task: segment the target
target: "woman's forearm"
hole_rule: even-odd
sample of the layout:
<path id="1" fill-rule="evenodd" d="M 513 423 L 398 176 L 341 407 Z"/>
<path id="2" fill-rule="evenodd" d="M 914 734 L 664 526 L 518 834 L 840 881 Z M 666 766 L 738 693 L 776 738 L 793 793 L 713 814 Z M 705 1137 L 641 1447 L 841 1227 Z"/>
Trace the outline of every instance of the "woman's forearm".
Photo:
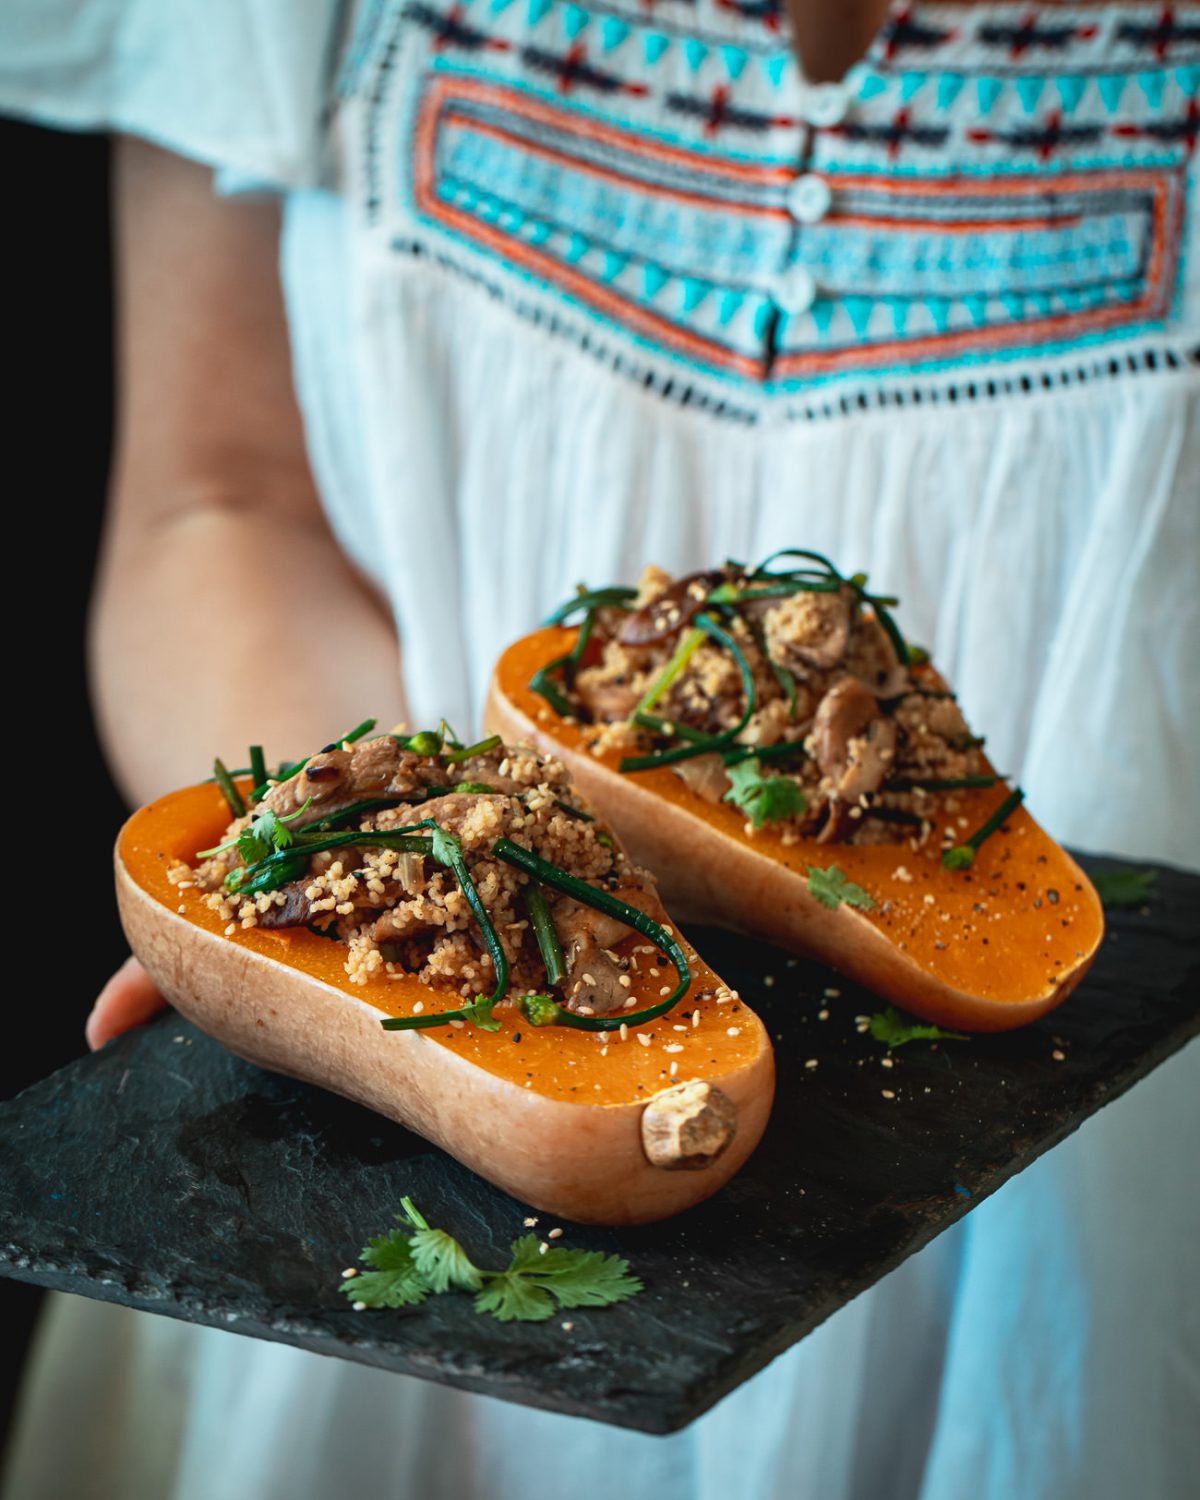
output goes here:
<path id="1" fill-rule="evenodd" d="M 242 766 L 249 743 L 263 743 L 269 762 L 305 754 L 372 714 L 386 727 L 403 717 L 399 648 L 388 614 L 344 558 L 319 518 L 281 522 L 279 503 L 261 506 L 244 496 L 216 488 L 184 498 L 151 526 L 122 526 L 119 513 L 99 580 L 93 611 L 91 662 L 93 690 L 102 737 L 119 785 L 132 804 L 208 775 L 214 754 Z"/>

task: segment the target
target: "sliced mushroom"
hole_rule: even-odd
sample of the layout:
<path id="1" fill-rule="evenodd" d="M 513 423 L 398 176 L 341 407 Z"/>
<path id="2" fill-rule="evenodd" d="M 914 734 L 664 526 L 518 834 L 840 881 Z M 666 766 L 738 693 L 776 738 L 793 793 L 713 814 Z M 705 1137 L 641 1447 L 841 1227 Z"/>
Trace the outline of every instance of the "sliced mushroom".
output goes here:
<path id="1" fill-rule="evenodd" d="M 642 1111 L 641 1128 L 643 1151 L 652 1165 L 670 1170 L 696 1170 L 708 1167 L 725 1151 L 736 1135 L 738 1111 L 730 1098 L 717 1086 L 701 1081 L 691 1081 L 668 1088 L 655 1095 Z"/>
<path id="2" fill-rule="evenodd" d="M 830 813 L 818 837 L 820 842 L 838 842 L 848 837 L 857 818 L 851 809 L 863 807 L 863 800 L 873 795 L 884 781 L 894 761 L 897 741 L 896 723 L 881 712 L 876 697 L 855 677 L 844 677 L 827 692 L 818 707 L 812 732 L 814 755 L 823 774 L 830 784 Z"/>
<path id="3" fill-rule="evenodd" d="M 563 985 L 568 1009 L 583 1014 L 608 1015 L 623 1009 L 632 989 L 620 961 L 612 958 L 607 951 L 631 930 L 615 919 L 571 899 L 562 899 L 555 904 L 552 915 L 563 949 L 566 971 Z"/>
<path id="4" fill-rule="evenodd" d="M 363 742 L 351 750 L 334 749 L 314 755 L 297 774 L 268 791 L 261 804 L 281 816 L 294 814 L 311 798 L 311 807 L 291 825 L 294 831 L 320 821 L 352 803 L 379 797 L 405 797 L 428 788 L 446 786 L 449 778 L 439 764 L 402 748 L 390 735 Z"/>
<path id="5" fill-rule="evenodd" d="M 845 669 L 857 678 L 879 698 L 888 699 L 897 697 L 911 689 L 911 679 L 907 665 L 899 660 L 891 639 L 874 616 L 869 614 L 858 617 L 844 661 Z"/>
<path id="6" fill-rule="evenodd" d="M 770 655 L 777 663 L 803 674 L 807 669 L 828 670 L 839 665 L 845 656 L 850 641 L 856 598 L 853 590 L 844 586 L 837 592 L 799 592 L 784 599 L 765 612 L 763 618 L 764 633 Z"/>
<path id="7" fill-rule="evenodd" d="M 723 570 L 709 570 L 690 574 L 678 579 L 659 595 L 625 619 L 618 638 L 623 645 L 644 645 L 664 639 L 677 632 L 699 612 L 711 590 L 725 579 Z"/>
<path id="8" fill-rule="evenodd" d="M 731 786 L 730 780 L 720 756 L 714 753 L 694 757 L 676 764 L 673 768 L 675 772 L 695 794 L 712 803 L 719 803 Z"/>

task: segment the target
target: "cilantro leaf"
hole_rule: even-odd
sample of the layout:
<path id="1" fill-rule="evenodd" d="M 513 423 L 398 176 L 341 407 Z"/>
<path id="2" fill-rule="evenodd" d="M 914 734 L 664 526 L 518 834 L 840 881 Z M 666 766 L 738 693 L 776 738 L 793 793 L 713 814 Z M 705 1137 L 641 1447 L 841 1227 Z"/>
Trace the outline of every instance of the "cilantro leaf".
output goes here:
<path id="1" fill-rule="evenodd" d="M 869 1021 L 870 1033 L 874 1039 L 883 1042 L 891 1049 L 919 1040 L 971 1040 L 967 1035 L 942 1029 L 936 1025 L 918 1023 L 891 1006 L 881 1012 L 873 1014 Z"/>
<path id="2" fill-rule="evenodd" d="M 474 1298 L 474 1307 L 477 1312 L 490 1314 L 499 1321 L 544 1321 L 554 1314 L 554 1302 L 544 1288 L 518 1271 L 510 1271 L 492 1274 L 484 1288 Z"/>
<path id="3" fill-rule="evenodd" d="M 868 892 L 861 887 L 849 881 L 845 874 L 836 866 L 825 868 L 810 865 L 807 869 L 809 893 L 824 905 L 834 910 L 843 902 L 858 909 L 869 910 L 874 908 L 875 902 Z"/>
<path id="4" fill-rule="evenodd" d="M 605 1306 L 626 1299 L 641 1291 L 644 1285 L 637 1277 L 629 1274 L 628 1262 L 622 1257 L 601 1252 L 553 1248 L 540 1258 L 543 1263 L 540 1279 L 563 1307 Z"/>
<path id="5" fill-rule="evenodd" d="M 392 1230 L 386 1235 L 371 1239 L 360 1255 L 361 1260 L 375 1269 L 344 1280 L 340 1289 L 351 1301 L 364 1303 L 369 1307 L 396 1307 L 417 1305 L 424 1301 L 430 1289 L 416 1264 L 409 1236 L 402 1230 Z"/>
<path id="6" fill-rule="evenodd" d="M 726 769 L 732 786 L 723 799 L 747 813 L 755 829 L 762 828 L 766 822 L 774 822 L 803 813 L 808 804 L 805 794 L 797 782 L 786 774 L 764 775 L 761 764 L 757 759 L 749 758 Z"/>
<path id="7" fill-rule="evenodd" d="M 473 1004 L 462 1009 L 462 1018 L 482 1030 L 494 1032 L 501 1030 L 501 1023 L 493 1017 L 494 1007 L 497 1002 L 494 997 L 484 997 Z"/>
<path id="8" fill-rule="evenodd" d="M 432 853 L 435 859 L 443 865 L 452 867 L 456 860 L 460 860 L 462 856 L 461 842 L 457 836 L 435 825 L 431 830 Z"/>
<path id="9" fill-rule="evenodd" d="M 510 1268 L 489 1277 L 486 1288 L 476 1298 L 476 1309 L 490 1313 L 502 1321 L 541 1321 L 552 1315 L 555 1300 L 563 1308 L 606 1306 L 627 1299 L 643 1289 L 642 1281 L 629 1274 L 628 1262 L 621 1257 L 600 1252 L 553 1247 L 544 1251 L 535 1235 L 526 1235 L 513 1242 Z"/>
<path id="10" fill-rule="evenodd" d="M 443 1230 L 432 1228 L 422 1228 L 413 1233 L 410 1241 L 412 1261 L 430 1290 L 435 1293 L 442 1293 L 452 1288 L 468 1291 L 478 1291 L 483 1285 L 481 1273 L 473 1264 L 457 1240 Z"/>
<path id="11" fill-rule="evenodd" d="M 1112 870 L 1095 872 L 1090 878 L 1105 909 L 1128 909 L 1140 907 L 1148 902 L 1153 896 L 1158 874 L 1153 870 L 1146 870 L 1129 867 L 1123 867 Z"/>

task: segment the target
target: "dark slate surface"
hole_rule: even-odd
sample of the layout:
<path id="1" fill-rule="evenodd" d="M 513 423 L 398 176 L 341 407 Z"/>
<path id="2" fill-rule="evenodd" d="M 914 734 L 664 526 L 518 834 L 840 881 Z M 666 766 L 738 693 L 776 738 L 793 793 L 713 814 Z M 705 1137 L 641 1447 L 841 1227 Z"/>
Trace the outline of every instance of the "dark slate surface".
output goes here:
<path id="1" fill-rule="evenodd" d="M 685 1425 L 1150 1071 L 1200 1029 L 1200 878 L 1164 869 L 1148 910 L 1110 914 L 1110 934 L 1086 984 L 1047 1020 L 1010 1036 L 904 1048 L 884 1070 L 885 1048 L 855 1030 L 854 1018 L 879 1003 L 830 972 L 722 933 L 697 932 L 698 947 L 766 1018 L 777 1040 L 781 1090 L 767 1138 L 741 1176 L 713 1201 L 665 1225 L 621 1233 L 569 1227 L 563 1244 L 620 1250 L 647 1282 L 645 1294 L 616 1309 L 572 1312 L 543 1325 L 501 1325 L 473 1313 L 468 1298 L 448 1295 L 411 1310 L 355 1313 L 338 1292 L 339 1274 L 368 1235 L 387 1227 L 405 1191 L 485 1263 L 499 1263 L 526 1210 L 417 1138 L 357 1106 L 241 1063 L 173 1016 L 141 1030 L 0 1106 L 0 1271 L 26 1280 L 441 1381 L 508 1399 L 661 1433 Z"/>

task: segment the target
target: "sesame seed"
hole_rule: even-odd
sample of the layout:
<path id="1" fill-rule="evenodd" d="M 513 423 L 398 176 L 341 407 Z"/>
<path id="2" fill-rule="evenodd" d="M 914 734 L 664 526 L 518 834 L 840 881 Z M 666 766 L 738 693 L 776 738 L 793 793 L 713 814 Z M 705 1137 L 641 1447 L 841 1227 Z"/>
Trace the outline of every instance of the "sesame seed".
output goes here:
<path id="1" fill-rule="evenodd" d="M 660 977 L 660 970 L 656 967 L 650 967 L 648 970 L 650 977 Z"/>
<path id="2" fill-rule="evenodd" d="M 664 1046 L 663 1051 L 669 1054 L 682 1052 L 684 1050 L 681 1044 L 676 1043 L 672 1043 Z"/>
<path id="3" fill-rule="evenodd" d="M 184 914 L 186 911 L 186 907 L 184 904 L 180 904 L 177 909 L 179 914 Z"/>
<path id="4" fill-rule="evenodd" d="M 1052 1051 L 1051 1057 L 1054 1061 L 1059 1062 L 1065 1060 L 1065 1052 L 1057 1048 Z"/>
<path id="5" fill-rule="evenodd" d="M 672 1029 L 677 1032 L 687 1032 L 688 1026 L 681 1024 L 674 1024 Z"/>
<path id="6" fill-rule="evenodd" d="M 345 1279 L 349 1279 L 358 1275 L 358 1268 L 351 1266 L 342 1270 L 341 1276 Z"/>
<path id="7" fill-rule="evenodd" d="M 230 922 L 223 931 L 226 936 L 232 935 L 236 930 L 236 923 Z"/>
<path id="8" fill-rule="evenodd" d="M 694 1030 L 700 1023 L 700 1014 L 698 1010 L 692 1011 L 691 1021 L 691 1025 Z"/>
<path id="9" fill-rule="evenodd" d="M 539 1244 L 539 1254 L 544 1255 L 549 1251 L 549 1244 L 545 1241 L 541 1241 Z"/>
<path id="10" fill-rule="evenodd" d="M 618 982 L 621 987 L 628 989 L 632 987 L 632 980 L 628 974 L 623 974 L 619 976 Z"/>
<path id="11" fill-rule="evenodd" d="M 890 1069 L 894 1066 L 894 1061 L 890 1056 L 886 1056 L 881 1059 L 881 1066 Z"/>
<path id="12" fill-rule="evenodd" d="M 830 1013 L 828 1009 L 823 1009 L 818 1012 L 818 1020 L 825 1021 L 829 1019 Z"/>
<path id="13" fill-rule="evenodd" d="M 675 1078 L 678 1073 L 678 1064 L 676 1061 L 672 1061 L 669 1070 L 669 1074 L 671 1078 Z"/>
<path id="14" fill-rule="evenodd" d="M 818 1059 L 814 1058 L 811 1058 L 806 1060 L 804 1065 L 807 1070 L 814 1070 L 818 1067 L 819 1063 Z"/>
<path id="15" fill-rule="evenodd" d="M 637 1003 L 636 997 L 631 997 L 624 1002 L 624 1009 L 632 1009 L 636 1007 Z"/>
<path id="16" fill-rule="evenodd" d="M 608 1050 L 607 1044 L 600 1047 L 600 1055 L 603 1057 L 607 1056 Z"/>
<path id="17" fill-rule="evenodd" d="M 651 1037 L 643 1033 L 637 1033 L 637 1039 L 640 1044 L 648 1048 L 652 1043 Z"/>
<path id="18" fill-rule="evenodd" d="M 594 986 L 596 981 L 593 975 L 587 972 L 585 972 L 582 977 L 582 982 L 590 986 Z"/>
<path id="19" fill-rule="evenodd" d="M 423 1012 L 425 1007 L 423 1001 L 417 1000 L 412 1007 L 412 1014 L 419 1014 Z"/>
<path id="20" fill-rule="evenodd" d="M 763 984 L 767 987 L 773 987 L 775 983 L 775 976 L 772 974 L 768 974 L 763 977 Z"/>
<path id="21" fill-rule="evenodd" d="M 456 1019 L 451 1019 L 449 1023 L 451 1027 L 458 1029 L 464 1029 L 465 1023 L 460 1019 L 454 1018 Z"/>
<path id="22" fill-rule="evenodd" d="M 726 1029 L 726 1034 L 731 1037 L 736 1037 L 741 1035 L 741 1028 L 736 1026 L 731 1026 Z"/>
<path id="23" fill-rule="evenodd" d="M 665 984 L 659 991 L 660 996 L 665 996 L 671 994 L 671 986 Z"/>
<path id="24" fill-rule="evenodd" d="M 826 988 L 823 993 L 827 998 L 840 998 L 841 993 L 839 989 L 835 988 Z"/>
<path id="25" fill-rule="evenodd" d="M 891 1100 L 896 1098 L 896 1094 L 894 1090 L 888 1089 L 884 1089 L 880 1091 L 883 1098 Z"/>
<path id="26" fill-rule="evenodd" d="M 628 1027 L 625 1023 L 621 1023 L 618 1032 L 619 1037 L 622 1042 L 626 1041 L 628 1038 Z"/>
<path id="27" fill-rule="evenodd" d="M 564 1231 L 561 1227 L 555 1227 L 548 1232 L 548 1238 L 552 1240 L 563 1237 Z"/>
<path id="28" fill-rule="evenodd" d="M 353 1310 L 359 1312 L 366 1310 L 367 1304 L 362 1301 L 356 1301 L 352 1304 Z"/>
<path id="29" fill-rule="evenodd" d="M 574 1329 L 575 1325 L 572 1321 L 565 1321 L 560 1324 L 563 1331 L 569 1332 Z"/>

